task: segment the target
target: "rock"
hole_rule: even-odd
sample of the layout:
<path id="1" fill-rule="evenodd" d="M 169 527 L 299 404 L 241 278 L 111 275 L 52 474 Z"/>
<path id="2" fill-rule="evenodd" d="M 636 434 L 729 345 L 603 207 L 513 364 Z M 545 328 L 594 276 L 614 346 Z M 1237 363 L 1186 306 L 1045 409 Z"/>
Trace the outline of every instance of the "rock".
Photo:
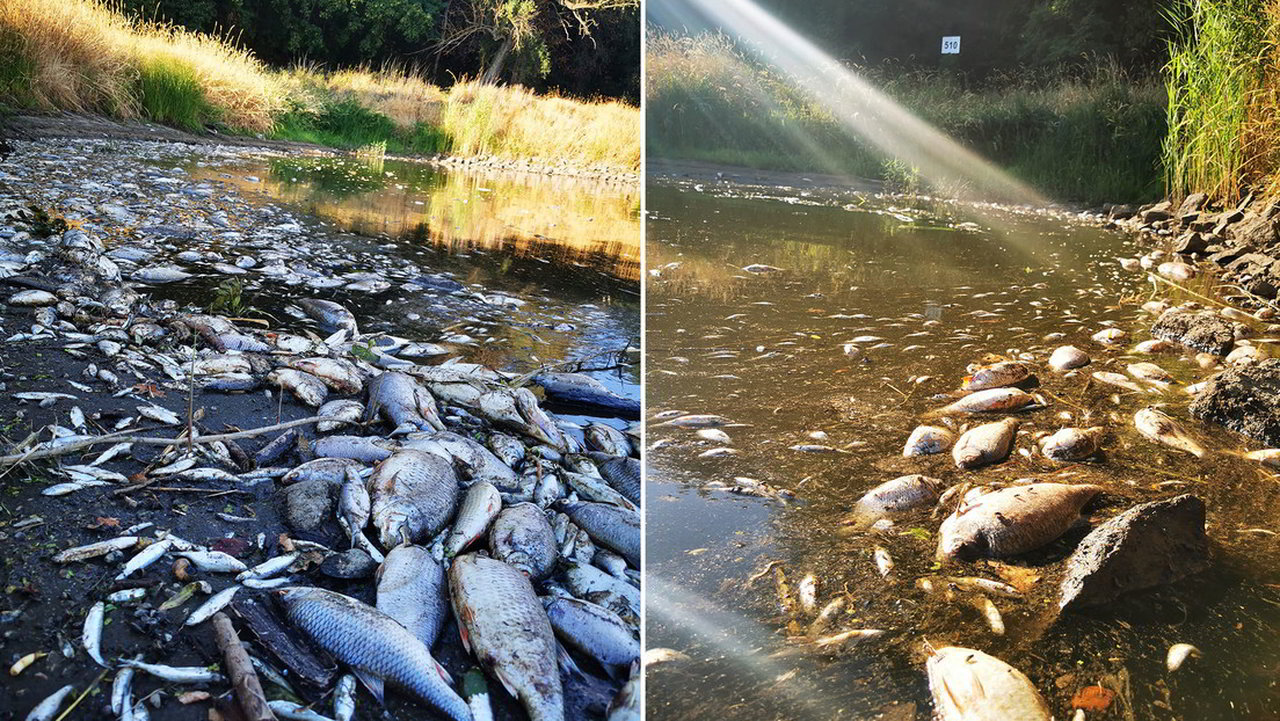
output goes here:
<path id="1" fill-rule="evenodd" d="M 1214 422 L 1272 447 L 1280 446 L 1280 359 L 1267 359 L 1255 364 L 1229 369 L 1211 378 L 1189 408 L 1191 415 L 1197 419 Z"/>
<path id="2" fill-rule="evenodd" d="M 1186 232 L 1176 240 L 1173 247 L 1174 253 L 1185 254 L 1190 254 L 1203 253 L 1207 246 L 1207 242 L 1202 234 L 1198 232 Z"/>
<path id="3" fill-rule="evenodd" d="M 1160 316 L 1152 328 L 1152 334 L 1156 337 L 1176 342 L 1194 349 L 1218 355 L 1227 355 L 1234 343 L 1235 337 L 1234 324 L 1210 312 L 1199 313 L 1180 309 L 1171 309 Z"/>
<path id="4" fill-rule="evenodd" d="M 1173 215 L 1172 203 L 1168 201 L 1163 201 L 1146 207 L 1137 214 L 1142 223 L 1147 224 L 1170 219 Z"/>
<path id="5" fill-rule="evenodd" d="M 1184 198 L 1177 211 L 1179 216 L 1197 212 L 1203 209 L 1208 199 L 1207 194 L 1196 192 L 1188 195 Z"/>
<path id="6" fill-rule="evenodd" d="M 1235 210 L 1225 211 L 1217 216 L 1216 222 L 1213 227 L 1213 233 L 1216 235 L 1222 235 L 1226 230 L 1230 226 L 1241 221 L 1245 216 L 1244 212 L 1236 208 Z"/>
<path id="7" fill-rule="evenodd" d="M 1121 204 L 1117 204 L 1109 208 L 1108 213 L 1108 217 L 1113 220 L 1124 220 L 1132 217 L 1136 214 L 1133 205 Z"/>
<path id="8" fill-rule="evenodd" d="M 323 561 L 320 567 L 320 572 L 332 578 L 347 579 L 362 579 L 372 577 L 378 566 L 367 552 L 357 548 L 353 548 L 348 550 L 330 555 Z"/>
<path id="9" fill-rule="evenodd" d="M 1100 525 L 1085 537 L 1067 562 L 1059 603 L 1061 609 L 1096 606 L 1110 602 L 1122 595 L 1174 582 L 1205 570 L 1210 564 L 1208 540 L 1205 531 L 1205 505 L 1199 498 L 1188 494 L 1165 500 L 1137 505 Z"/>
<path id="10" fill-rule="evenodd" d="M 1274 276 L 1269 273 L 1252 278 L 1244 287 L 1251 294 L 1268 299 L 1276 299 L 1278 291 Z"/>
<path id="11" fill-rule="evenodd" d="M 1262 248 L 1276 241 L 1278 237 L 1274 220 L 1250 211 L 1245 213 L 1244 218 L 1227 230 L 1227 238 L 1237 245 L 1253 248 Z"/>
<path id="12" fill-rule="evenodd" d="M 1261 253 L 1250 252 L 1241 255 L 1227 264 L 1227 270 L 1233 270 L 1250 269 L 1249 272 L 1256 273 L 1271 267 L 1276 261 L 1276 259 Z"/>
<path id="13" fill-rule="evenodd" d="M 1246 253 L 1248 249 L 1244 247 L 1233 246 L 1210 254 L 1207 260 L 1221 265 L 1225 265 Z"/>
<path id="14" fill-rule="evenodd" d="M 322 479 L 312 479 L 287 486 L 282 489 L 285 511 L 285 518 L 290 528 L 299 538 L 329 544 L 341 538 L 337 526 L 335 514 L 337 506 L 338 485 Z"/>

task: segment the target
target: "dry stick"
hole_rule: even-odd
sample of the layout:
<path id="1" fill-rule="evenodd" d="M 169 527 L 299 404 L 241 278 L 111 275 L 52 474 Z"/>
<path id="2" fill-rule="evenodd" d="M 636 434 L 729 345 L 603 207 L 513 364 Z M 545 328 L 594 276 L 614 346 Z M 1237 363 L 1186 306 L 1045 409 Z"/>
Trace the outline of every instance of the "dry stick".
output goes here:
<path id="1" fill-rule="evenodd" d="M 66 455 L 92 446 L 110 442 L 126 442 L 144 445 L 175 445 L 182 442 L 182 438 L 162 438 L 129 436 L 117 434 L 87 439 L 55 448 L 21 454 L 0 456 L 0 466 Z M 194 444 L 205 444 L 229 440 L 251 437 L 274 431 L 312 424 L 325 419 L 319 415 L 238 432 L 202 436 L 194 440 Z"/>
<path id="2" fill-rule="evenodd" d="M 240 708 L 248 721 L 275 721 L 276 717 L 267 703 L 257 675 L 230 619 L 225 613 L 220 611 L 211 618 L 216 642 L 223 654 L 228 674 Z"/>

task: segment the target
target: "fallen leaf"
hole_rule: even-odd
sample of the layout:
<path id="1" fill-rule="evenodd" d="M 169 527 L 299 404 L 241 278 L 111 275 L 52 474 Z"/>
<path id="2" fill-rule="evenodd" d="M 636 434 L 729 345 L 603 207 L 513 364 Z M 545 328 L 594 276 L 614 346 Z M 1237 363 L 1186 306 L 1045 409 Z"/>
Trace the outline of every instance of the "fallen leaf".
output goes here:
<path id="1" fill-rule="evenodd" d="M 1089 711 L 1103 711 L 1108 708 L 1115 696 L 1114 692 L 1101 686 L 1095 685 L 1081 688 L 1072 698 L 1072 707 Z"/>
<path id="2" fill-rule="evenodd" d="M 104 517 L 98 516 L 95 520 L 94 524 L 87 526 L 88 529 L 95 530 L 104 528 L 115 529 L 120 526 L 120 522 L 118 518 L 110 517 Z"/>

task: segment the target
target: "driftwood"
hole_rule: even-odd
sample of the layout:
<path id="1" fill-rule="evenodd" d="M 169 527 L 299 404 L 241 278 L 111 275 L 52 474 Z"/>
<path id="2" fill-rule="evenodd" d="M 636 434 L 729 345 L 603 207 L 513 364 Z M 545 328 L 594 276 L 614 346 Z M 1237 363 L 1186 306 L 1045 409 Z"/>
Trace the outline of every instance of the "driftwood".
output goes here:
<path id="1" fill-rule="evenodd" d="M 248 597 L 234 600 L 232 608 L 261 645 L 284 666 L 314 690 L 321 693 L 331 687 L 337 672 L 336 664 L 302 640 L 296 630 L 286 627 L 272 610 L 258 599 Z"/>
<path id="2" fill-rule="evenodd" d="M 131 443 L 143 445 L 175 446 L 187 441 L 185 433 L 176 438 L 165 438 L 134 436 L 122 432 L 105 435 L 73 442 L 59 447 L 0 456 L 0 466 L 7 466 L 19 463 L 72 454 L 91 447 L 108 443 Z M 192 443 L 197 444 L 205 444 L 251 437 L 271 432 L 315 423 L 324 419 L 318 415 L 310 417 L 242 431 L 196 437 Z"/>
<path id="3" fill-rule="evenodd" d="M 257 675 L 230 619 L 224 612 L 218 612 L 212 618 L 212 625 L 216 642 L 222 652 L 227 673 L 233 687 L 239 707 L 248 721 L 275 721 L 276 717 L 268 705 Z"/>

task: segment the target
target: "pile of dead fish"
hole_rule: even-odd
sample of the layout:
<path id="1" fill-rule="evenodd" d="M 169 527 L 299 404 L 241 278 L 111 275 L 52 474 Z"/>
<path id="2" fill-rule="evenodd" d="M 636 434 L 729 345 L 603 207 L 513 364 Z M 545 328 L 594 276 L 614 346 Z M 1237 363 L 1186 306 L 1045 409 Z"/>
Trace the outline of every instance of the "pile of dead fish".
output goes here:
<path id="1" fill-rule="evenodd" d="M 1094 354 L 1067 344 L 1044 354 L 1013 352 L 972 363 L 958 390 L 937 398 L 942 405 L 908 435 L 901 456 L 944 478 L 917 472 L 880 483 L 858 499 L 847 522 L 851 534 L 880 539 L 868 553 L 880 577 L 900 580 L 901 573 L 887 544 L 897 533 L 897 522 L 931 512 L 938 518 L 935 561 L 943 573 L 914 579 L 917 590 L 973 606 L 995 636 L 1006 633 L 1000 605 L 1023 604 L 1045 566 L 1019 571 L 1020 559 L 1051 546 L 1079 524 L 1087 507 L 1102 495 L 1123 503 L 1112 490 L 1096 484 L 1031 478 L 1000 482 L 979 480 L 983 469 L 1005 462 L 1016 452 L 1039 467 L 1067 469 L 1073 463 L 1106 463 L 1105 445 L 1126 424 L 1142 438 L 1174 452 L 1204 459 L 1212 452 L 1178 419 L 1191 397 L 1204 391 L 1206 374 L 1256 364 L 1267 358 L 1262 339 L 1249 340 L 1252 331 L 1272 318 L 1267 309 L 1254 314 L 1231 308 L 1207 309 L 1192 302 L 1175 307 L 1161 300 L 1144 304 L 1156 337 L 1138 342 L 1125 359 L 1108 356 L 1130 343 L 1126 330 L 1107 327 L 1090 337 L 1102 350 Z M 1204 570 L 1210 563 L 1203 501 L 1189 494 L 1141 502 L 1093 528 L 1066 556 L 1056 597 L 1061 611 L 1109 603 L 1121 595 L 1170 583 Z M 927 646 L 927 673 L 938 718 L 944 719 L 1003 718 L 1050 719 L 1049 706 L 1028 677 L 999 659 L 972 648 Z M 811 572 L 794 582 L 775 561 L 746 582 L 772 575 L 790 644 L 784 655 L 800 648 L 828 653 L 887 636 L 886 628 L 846 628 L 851 596 L 839 592 L 824 604 L 818 576 Z M 656 416 L 661 425 L 693 428 L 705 441 L 726 442 L 727 418 L 673 412 Z M 1083 398 L 1089 394 L 1118 410 L 1072 405 L 1053 416 L 1054 429 L 1036 429 L 1024 414 L 1053 407 L 1061 397 Z M 1170 673 L 1199 652 L 1191 645 L 1174 644 L 1165 662 Z M 1178 377 L 1199 376 L 1185 384 L 1149 358 L 1162 354 L 1183 360 Z M 1137 269 L 1160 266 L 1161 252 L 1125 262 L 1123 267 Z M 1249 459 L 1273 465 L 1280 451 L 1269 449 L 1242 454 Z M 971 561 L 998 560 L 987 567 L 1001 577 L 981 578 Z M 1161 266 L 1160 274 L 1173 278 L 1190 277 L 1196 270 Z M 792 450 L 838 452 L 824 445 L 802 445 Z M 1055 334 L 1045 340 L 1061 342 L 1066 335 Z M 1095 417 L 1111 425 L 1087 423 Z M 1153 488 L 1178 486 L 1166 481 Z"/>
<path id="2" fill-rule="evenodd" d="M 384 335 L 362 335 L 354 314 L 337 302 L 304 298 L 297 308 L 328 336 L 261 328 L 151 300 L 120 281 L 119 270 L 93 235 L 74 228 L 28 249 L 10 303 L 34 314 L 18 340 L 59 342 L 67 353 L 88 363 L 83 379 L 68 381 L 78 393 L 138 397 L 137 414 L 105 416 L 73 406 L 68 425 L 52 425 L 8 452 L 27 455 L 74 449 L 92 459 L 49 468 L 65 479 L 43 490 L 69 504 L 94 492 L 162 481 L 240 489 L 271 482 L 291 534 L 276 541 L 261 534 L 239 554 L 195 542 L 152 523 L 139 524 L 102 541 L 57 551 L 51 563 L 106 565 L 116 573 L 97 598 L 88 599 L 81 643 L 87 661 L 113 670 L 110 708 L 125 721 L 147 718 L 151 710 L 133 688 L 139 675 L 170 685 L 228 689 L 226 675 L 212 668 L 167 666 L 162 658 L 124 658 L 103 643 L 103 627 L 122 607 L 146 605 L 151 587 L 170 574 L 190 582 L 158 609 L 175 609 L 193 597 L 208 596 L 184 621 L 195 632 L 219 611 L 229 610 L 256 635 L 252 658 L 280 718 L 351 720 L 358 705 L 355 679 L 319 673 L 332 657 L 380 702 L 387 684 L 451 719 L 488 718 L 487 697 L 468 682 L 467 698 L 431 654 L 451 614 L 475 663 L 520 701 L 531 719 L 563 719 L 575 708 L 618 719 L 637 718 L 640 597 L 640 486 L 637 427 L 560 422 L 521 381 L 474 363 L 416 364 L 427 344 Z M 202 393 L 270 392 L 309 407 L 320 420 L 252 438 L 206 439 L 212 418 L 187 418 L 139 396 L 147 386 Z M 183 440 L 149 459 L 143 472 L 128 477 L 106 467 L 134 451 L 128 440 L 112 444 L 91 428 L 130 432 L 143 422 L 171 427 Z M 546 372 L 539 386 L 586 406 L 637 414 L 639 409 L 583 374 Z M 51 719 L 73 690 L 69 686 L 36 705 L 28 719 Z M 80 400 L 76 393 L 28 392 L 20 400 L 65 407 Z M 563 678 L 609 692 L 576 704 Z M 218 513 L 226 523 L 251 524 L 253 519 Z"/>

